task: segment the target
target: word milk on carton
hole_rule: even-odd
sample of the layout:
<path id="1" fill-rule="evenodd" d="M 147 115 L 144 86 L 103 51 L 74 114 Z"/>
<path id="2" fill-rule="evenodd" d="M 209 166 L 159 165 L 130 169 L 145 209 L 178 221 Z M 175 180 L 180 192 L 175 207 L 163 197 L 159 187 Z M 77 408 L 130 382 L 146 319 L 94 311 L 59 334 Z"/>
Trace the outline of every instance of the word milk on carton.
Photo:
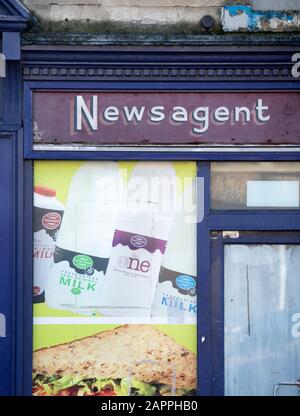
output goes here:
<path id="1" fill-rule="evenodd" d="M 197 312 L 196 295 L 197 255 L 196 257 L 197 232 L 196 213 L 196 188 L 195 179 L 187 185 L 179 200 L 178 208 L 175 215 L 174 221 L 160 272 L 151 313 L 154 317 L 164 317 L 173 322 L 184 323 L 196 323 Z"/>
<path id="2" fill-rule="evenodd" d="M 91 314 L 98 305 L 104 275 L 106 271 L 112 243 L 118 206 L 119 188 L 121 181 L 117 162 L 86 162 L 78 169 L 72 180 L 69 192 L 65 213 L 54 253 L 54 261 L 51 276 L 46 291 L 46 303 L 53 308 L 70 310 L 79 313 Z"/>
<path id="3" fill-rule="evenodd" d="M 53 259 L 53 255 L 58 234 L 61 224 L 65 206 L 56 199 L 56 190 L 40 185 L 36 185 L 34 188 L 33 224 L 33 229 L 34 239 L 33 243 L 34 247 L 33 256 L 34 278 L 33 293 L 33 303 L 40 303 L 44 302 L 45 296 L 45 290 Z"/>
<path id="4" fill-rule="evenodd" d="M 150 317 L 151 306 L 162 260 L 165 250 L 173 220 L 174 211 L 176 200 L 176 173 L 171 163 L 165 162 L 138 162 L 129 179 L 127 189 L 127 206 L 119 214 L 113 241 L 113 245 L 100 299 L 101 308 L 100 309 L 103 314 L 114 316 L 143 316 Z"/>

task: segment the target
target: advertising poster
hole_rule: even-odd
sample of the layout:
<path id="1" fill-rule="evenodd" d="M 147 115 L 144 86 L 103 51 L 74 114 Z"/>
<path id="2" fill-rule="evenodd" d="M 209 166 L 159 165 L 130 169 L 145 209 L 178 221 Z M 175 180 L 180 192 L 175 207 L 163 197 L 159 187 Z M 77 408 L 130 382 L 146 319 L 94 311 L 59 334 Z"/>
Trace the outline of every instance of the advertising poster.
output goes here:
<path id="1" fill-rule="evenodd" d="M 183 396 L 196 395 L 196 319 L 197 315 L 196 210 L 196 163 L 190 162 L 37 161 L 34 165 L 34 236 L 33 259 L 34 267 L 33 396 Z"/>

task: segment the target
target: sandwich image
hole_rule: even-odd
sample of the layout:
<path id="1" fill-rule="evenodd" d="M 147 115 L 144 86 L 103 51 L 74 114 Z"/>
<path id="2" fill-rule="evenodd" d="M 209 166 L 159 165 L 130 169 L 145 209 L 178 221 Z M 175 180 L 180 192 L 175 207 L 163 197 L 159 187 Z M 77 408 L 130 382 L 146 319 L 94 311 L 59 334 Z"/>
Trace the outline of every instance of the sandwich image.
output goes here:
<path id="1" fill-rule="evenodd" d="M 113 329 L 67 343 L 37 350 L 33 354 L 33 395 L 38 396 L 188 396 L 196 394 L 196 356 L 167 335 L 154 327 L 149 325 L 124 325 Z"/>

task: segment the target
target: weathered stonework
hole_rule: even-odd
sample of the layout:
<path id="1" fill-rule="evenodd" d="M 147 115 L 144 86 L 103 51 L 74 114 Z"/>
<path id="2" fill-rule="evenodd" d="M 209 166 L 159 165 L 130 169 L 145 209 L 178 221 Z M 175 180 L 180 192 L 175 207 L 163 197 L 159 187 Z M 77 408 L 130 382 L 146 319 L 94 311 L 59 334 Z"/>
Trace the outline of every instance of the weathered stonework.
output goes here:
<path id="1" fill-rule="evenodd" d="M 234 32 L 238 31 L 255 32 L 271 32 L 276 31 L 280 32 L 291 31 L 300 31 L 300 11 L 278 11 L 274 10 L 262 11 L 257 11 L 246 5 L 232 5 L 230 6 L 224 6 L 222 10 L 222 16 L 221 20 L 222 26 L 225 32 Z"/>
<path id="2" fill-rule="evenodd" d="M 107 21 L 123 23 L 130 22 L 143 25 L 160 24 L 176 23 L 185 22 L 192 23 L 199 22 L 202 16 L 208 13 L 220 21 L 221 6 L 225 3 L 224 0 L 193 0 L 189 1 L 185 0 L 152 0 L 148 1 L 144 0 L 84 0 L 63 0 L 59 1 L 47 0 L 23 0 L 24 4 L 38 17 L 46 21 L 58 22 L 69 21 L 85 21 L 94 22 Z"/>
<path id="3" fill-rule="evenodd" d="M 215 25 L 210 29 L 211 33 L 243 31 L 248 32 L 291 32 L 300 30 L 300 2 L 295 0 L 276 1 L 257 0 L 139 0 L 23 0 L 23 2 L 39 20 L 40 24 L 37 30 L 42 31 L 117 33 L 179 33 L 196 34 L 206 31 L 200 24 L 202 16 L 209 15 L 215 19 Z"/>

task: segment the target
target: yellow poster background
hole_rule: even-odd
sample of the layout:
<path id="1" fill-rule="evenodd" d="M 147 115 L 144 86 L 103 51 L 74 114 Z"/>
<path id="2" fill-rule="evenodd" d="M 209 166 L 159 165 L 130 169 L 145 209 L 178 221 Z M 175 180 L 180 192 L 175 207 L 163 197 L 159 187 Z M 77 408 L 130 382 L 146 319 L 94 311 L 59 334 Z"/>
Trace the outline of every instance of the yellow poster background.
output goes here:
<path id="1" fill-rule="evenodd" d="M 114 328 L 120 325 L 94 324 L 70 324 L 66 323 L 62 324 L 34 324 L 33 341 L 33 350 L 56 345 L 89 336 L 102 331 Z M 69 188 L 73 177 L 75 173 L 82 164 L 88 162 L 76 161 L 36 161 L 34 164 L 34 185 L 40 185 L 49 187 L 55 189 L 57 193 L 56 198 L 65 205 L 67 201 Z M 197 348 L 196 335 L 196 325 L 165 324 L 163 325 L 153 325 L 170 336 L 177 342 L 195 353 Z M 80 315 L 67 311 L 52 309 L 45 304 L 33 304 L 33 312 L 34 318 L 54 318 L 80 317 Z M 183 182 L 184 178 L 196 178 L 196 162 L 184 162 L 172 162 L 178 178 Z M 119 161 L 119 167 L 126 172 L 128 177 L 135 166 L 137 162 L 131 161 Z M 92 161 L 87 163 L 93 163 Z"/>

